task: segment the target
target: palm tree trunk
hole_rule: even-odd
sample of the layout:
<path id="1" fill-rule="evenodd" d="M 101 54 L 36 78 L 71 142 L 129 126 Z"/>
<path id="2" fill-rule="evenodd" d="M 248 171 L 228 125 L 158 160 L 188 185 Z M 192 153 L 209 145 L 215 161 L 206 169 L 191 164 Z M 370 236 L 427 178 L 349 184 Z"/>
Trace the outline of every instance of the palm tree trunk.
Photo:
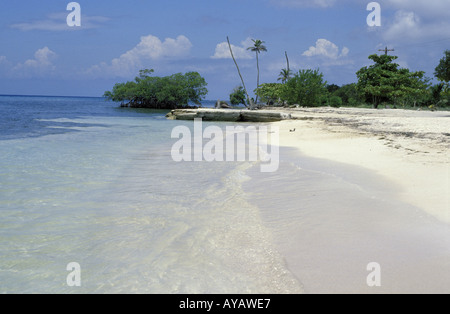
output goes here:
<path id="1" fill-rule="evenodd" d="M 246 87 L 239 68 L 237 63 L 234 57 L 231 46 L 228 36 L 227 35 L 227 40 L 231 55 L 234 62 L 237 68 L 238 72 L 239 75 L 245 92 L 247 97 L 247 100 L 250 105 L 250 109 L 253 109 L 254 107 L 254 105 L 248 94 Z M 245 106 L 247 107 L 246 103 Z"/>
<path id="2" fill-rule="evenodd" d="M 259 72 L 260 74 L 259 65 L 258 50 L 256 53 L 257 67 L 257 87 L 256 87 L 258 90 L 259 86 L 259 77 L 260 76 Z M 256 95 L 256 99 L 255 101 L 257 105 L 258 102 L 258 95 Z"/>
<path id="3" fill-rule="evenodd" d="M 285 50 L 285 54 L 287 62 L 287 67 L 288 79 L 289 77 L 290 72 L 289 61 L 288 56 L 286 51 Z"/>

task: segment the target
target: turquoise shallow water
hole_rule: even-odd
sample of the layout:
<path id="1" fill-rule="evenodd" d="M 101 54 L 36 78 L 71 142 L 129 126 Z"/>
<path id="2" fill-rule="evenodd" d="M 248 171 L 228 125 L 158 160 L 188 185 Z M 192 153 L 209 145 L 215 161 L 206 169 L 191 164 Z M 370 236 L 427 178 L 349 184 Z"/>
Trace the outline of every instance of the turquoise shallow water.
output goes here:
<path id="1" fill-rule="evenodd" d="M 164 112 L 122 109 L 99 98 L 33 97 L 0 96 L 0 293 L 269 293 L 302 292 L 300 284 L 286 268 L 282 258 L 274 247 L 271 234 L 261 221 L 258 209 L 246 201 L 240 185 L 247 180 L 244 172 L 255 163 L 248 162 L 173 162 L 170 153 L 174 140 L 170 137 L 172 128 L 181 124 L 192 128 L 192 123 L 165 120 Z M 69 287 L 65 281 L 69 273 L 65 268 L 72 261 L 81 266 L 81 287 Z"/>
<path id="2" fill-rule="evenodd" d="M 440 223 L 420 210 L 397 200 L 395 186 L 366 170 L 300 155 L 291 149 L 281 148 L 279 169 L 272 173 L 263 173 L 258 162 L 175 162 L 171 155 L 172 146 L 179 140 L 171 138 L 172 129 L 186 125 L 194 134 L 193 123 L 167 120 L 163 111 L 125 109 L 99 98 L 41 97 L 0 96 L 0 293 L 355 293 L 436 293 L 448 293 L 449 289 L 450 231 L 448 225 Z M 377 290 L 366 286 L 367 266 L 371 262 L 381 263 L 383 286 Z M 80 266 L 81 287 L 68 286 L 66 279 L 72 273 L 65 268 L 74 261 Z M 232 124 L 217 123 L 224 130 Z M 202 122 L 205 129 L 213 124 Z"/>

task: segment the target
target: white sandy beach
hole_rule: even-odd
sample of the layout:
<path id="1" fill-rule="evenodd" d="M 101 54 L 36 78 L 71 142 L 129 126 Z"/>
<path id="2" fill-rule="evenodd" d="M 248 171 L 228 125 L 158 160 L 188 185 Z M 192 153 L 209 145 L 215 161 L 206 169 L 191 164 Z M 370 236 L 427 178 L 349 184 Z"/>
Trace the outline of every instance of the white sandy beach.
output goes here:
<path id="1" fill-rule="evenodd" d="M 273 231 L 274 239 L 290 270 L 302 284 L 306 293 L 450 293 L 450 268 L 449 149 L 450 114 L 446 112 L 433 112 L 390 110 L 316 108 L 307 109 L 299 108 L 287 110 L 296 119 L 273 123 L 280 129 L 280 144 L 300 154 L 283 153 L 279 171 L 267 177 L 253 173 L 260 182 L 251 188 L 261 210 L 262 217 Z M 367 266 L 371 261 L 381 265 L 381 287 L 369 287 L 365 281 L 369 273 Z"/>
<path id="2" fill-rule="evenodd" d="M 319 109 L 295 109 L 290 112 L 296 120 L 289 120 L 278 124 L 280 128 L 280 145 L 294 147 L 308 156 L 335 161 L 368 169 L 398 184 L 402 190 L 399 196 L 404 201 L 412 204 L 441 220 L 450 224 L 450 150 L 450 112 L 434 112 L 395 110 L 349 109 L 335 109 L 321 108 Z M 288 132 L 295 128 L 297 132 Z"/>

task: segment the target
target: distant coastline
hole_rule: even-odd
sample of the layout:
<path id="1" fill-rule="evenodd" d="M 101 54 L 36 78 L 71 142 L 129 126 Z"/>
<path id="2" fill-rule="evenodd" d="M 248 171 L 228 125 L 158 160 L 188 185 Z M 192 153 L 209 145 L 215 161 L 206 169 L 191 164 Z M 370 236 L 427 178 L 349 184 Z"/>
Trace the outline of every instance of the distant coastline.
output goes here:
<path id="1" fill-rule="evenodd" d="M 34 97 L 45 98 L 71 98 L 90 99 L 88 98 L 97 99 L 102 99 L 107 100 L 107 98 L 103 96 L 80 96 L 60 95 L 35 95 L 5 94 L 0 94 L 0 97 L 26 97 L 30 98 Z M 201 101 L 202 106 L 208 105 L 212 104 L 212 108 L 217 100 L 207 99 L 206 99 Z"/>

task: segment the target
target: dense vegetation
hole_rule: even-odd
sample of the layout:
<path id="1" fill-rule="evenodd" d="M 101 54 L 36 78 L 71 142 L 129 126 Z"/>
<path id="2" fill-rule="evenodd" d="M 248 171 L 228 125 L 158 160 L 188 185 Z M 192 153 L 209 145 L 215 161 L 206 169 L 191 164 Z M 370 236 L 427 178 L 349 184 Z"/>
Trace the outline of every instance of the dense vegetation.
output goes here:
<path id="1" fill-rule="evenodd" d="M 394 61 L 399 57 L 386 55 L 372 55 L 368 58 L 373 61 L 373 65 L 361 68 L 356 74 L 359 82 L 340 86 L 326 83 L 323 78 L 323 74 L 318 70 L 301 70 L 293 76 L 290 70 L 282 69 L 279 76 L 282 83 L 266 83 L 259 85 L 255 92 L 262 102 L 269 105 L 295 106 L 331 106 L 335 107 L 346 106 L 361 106 L 378 108 L 380 106 L 396 108 L 405 108 L 426 107 L 432 109 L 450 107 L 450 91 L 449 87 L 450 75 L 450 50 L 446 50 L 434 74 L 440 82 L 434 85 L 430 83 L 431 79 L 426 77 L 423 71 L 412 72 L 405 68 L 401 68 Z"/>
<path id="2" fill-rule="evenodd" d="M 206 88 L 207 82 L 196 72 L 190 72 L 183 74 L 179 73 L 164 77 L 151 76 L 154 70 L 140 70 L 139 76 L 135 80 L 124 83 L 116 83 L 112 90 L 105 92 L 104 97 L 116 102 L 121 102 L 123 107 L 164 109 L 171 109 L 183 107 L 188 107 L 190 102 L 200 105 L 200 101 L 207 95 L 208 91 Z"/>
<path id="3" fill-rule="evenodd" d="M 238 105 L 243 104 L 241 105 L 246 105 L 246 95 L 243 87 L 242 86 L 238 86 L 233 90 L 229 96 L 230 102 L 233 105 Z"/>
<path id="4" fill-rule="evenodd" d="M 398 103 L 403 104 L 413 101 L 417 102 L 420 96 L 425 95 L 428 85 L 428 80 L 423 78 L 425 72 L 411 72 L 407 69 L 403 68 L 399 69 L 399 65 L 393 62 L 399 57 L 386 55 L 372 55 L 368 57 L 376 63 L 368 67 L 363 67 L 356 73 L 358 78 L 357 88 L 363 96 L 367 102 L 372 104 L 376 109 L 382 103 L 392 103 L 395 107 Z"/>
<path id="5" fill-rule="evenodd" d="M 440 81 L 448 83 L 450 82 L 450 50 L 446 50 L 444 53 L 445 55 L 440 61 L 439 65 L 436 67 L 435 71 L 435 75 Z"/>
<path id="6" fill-rule="evenodd" d="M 295 106 L 331 106 L 335 107 L 348 106 L 407 108 L 425 107 L 433 109 L 450 107 L 450 50 L 447 50 L 437 66 L 434 75 L 440 82 L 436 84 L 431 84 L 431 78 L 427 78 L 423 71 L 412 72 L 408 69 L 400 67 L 395 61 L 399 57 L 387 55 L 372 55 L 368 57 L 374 64 L 362 68 L 356 72 L 358 82 L 341 86 L 327 83 L 319 69 L 306 69 L 293 73 L 289 68 L 289 62 L 287 69 L 281 69 L 278 80 L 282 83 L 263 83 L 254 92 L 262 105 Z M 139 76 L 133 81 L 115 84 L 112 90 L 105 92 L 104 97 L 117 102 L 121 102 L 122 106 L 145 108 L 168 109 L 187 107 L 192 103 L 199 105 L 208 93 L 206 80 L 197 72 L 179 73 L 164 77 L 152 76 L 154 70 L 145 70 L 139 71 Z M 238 86 L 229 95 L 231 104 L 249 106 L 252 100 L 243 86 Z M 268 51 L 261 40 L 254 40 L 254 46 L 248 48 L 258 54 L 262 51 Z M 258 77 L 259 82 L 259 65 L 257 61 Z"/>

